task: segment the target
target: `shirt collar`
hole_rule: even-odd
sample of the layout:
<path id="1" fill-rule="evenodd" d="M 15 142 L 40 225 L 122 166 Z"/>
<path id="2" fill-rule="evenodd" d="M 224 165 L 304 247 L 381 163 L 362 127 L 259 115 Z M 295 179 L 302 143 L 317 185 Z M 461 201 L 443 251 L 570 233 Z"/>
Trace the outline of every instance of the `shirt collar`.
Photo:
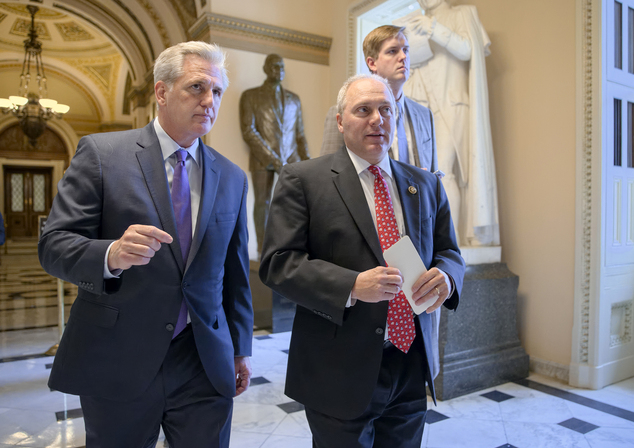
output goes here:
<path id="1" fill-rule="evenodd" d="M 170 137 L 160 125 L 158 118 L 154 119 L 154 128 L 158 138 L 164 161 L 168 159 L 174 152 L 182 147 Z M 199 139 L 196 139 L 192 145 L 183 149 L 187 151 L 196 163 L 199 164 L 198 155 Z"/>
<path id="2" fill-rule="evenodd" d="M 350 150 L 346 146 L 346 148 L 358 175 L 369 168 L 371 164 Z M 389 156 L 386 154 L 384 158 L 376 165 L 382 170 L 383 174 L 387 175 L 391 180 L 392 174 L 390 160 Z"/>

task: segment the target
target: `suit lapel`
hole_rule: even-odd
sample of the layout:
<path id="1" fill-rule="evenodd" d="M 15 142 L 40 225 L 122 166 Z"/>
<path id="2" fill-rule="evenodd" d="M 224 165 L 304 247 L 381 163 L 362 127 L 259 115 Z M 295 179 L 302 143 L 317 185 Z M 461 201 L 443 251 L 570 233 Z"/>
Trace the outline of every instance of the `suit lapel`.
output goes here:
<path id="1" fill-rule="evenodd" d="M 163 230 L 171 235 L 174 240 L 169 246 L 181 270 L 184 271 L 184 265 L 182 258 L 174 214 L 166 175 L 164 162 L 159 142 L 157 137 L 153 128 L 153 123 L 151 123 L 142 130 L 141 136 L 137 143 L 141 148 L 136 154 L 137 158 L 145 179 L 146 185 L 156 208 Z"/>
<path id="2" fill-rule="evenodd" d="M 422 214 L 421 205 L 421 185 L 415 181 L 412 174 L 406 167 L 406 165 L 390 160 L 392 170 L 396 183 L 402 207 L 407 235 L 409 236 L 416 248 L 420 247 L 421 233 L 421 218 Z"/>
<path id="3" fill-rule="evenodd" d="M 215 156 L 211 153 L 210 148 L 205 145 L 200 140 L 200 151 L 202 155 L 203 169 L 203 173 L 200 202 L 196 228 L 192 242 L 187 263 L 188 266 L 194 258 L 201 245 L 216 199 L 219 180 L 219 174 L 215 162 Z"/>
<path id="4" fill-rule="evenodd" d="M 373 222 L 361 184 L 357 173 L 348 155 L 345 147 L 334 154 L 332 167 L 333 175 L 333 181 L 337 189 L 360 231 L 378 260 L 381 264 L 385 265 L 377 232 Z"/>

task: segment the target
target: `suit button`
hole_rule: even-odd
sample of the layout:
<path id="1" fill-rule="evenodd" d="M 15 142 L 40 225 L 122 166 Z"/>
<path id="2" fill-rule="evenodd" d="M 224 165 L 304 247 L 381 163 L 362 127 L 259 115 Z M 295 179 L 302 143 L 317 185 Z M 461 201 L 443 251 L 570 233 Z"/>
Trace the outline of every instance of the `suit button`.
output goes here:
<path id="1" fill-rule="evenodd" d="M 375 333 L 378 335 L 382 335 L 384 332 L 383 328 L 379 328 L 381 327 L 377 328 L 376 327 Z"/>
<path id="2" fill-rule="evenodd" d="M 166 327 L 165 327 L 168 332 L 172 332 L 174 329 L 174 325 L 170 324 L 167 324 Z"/>

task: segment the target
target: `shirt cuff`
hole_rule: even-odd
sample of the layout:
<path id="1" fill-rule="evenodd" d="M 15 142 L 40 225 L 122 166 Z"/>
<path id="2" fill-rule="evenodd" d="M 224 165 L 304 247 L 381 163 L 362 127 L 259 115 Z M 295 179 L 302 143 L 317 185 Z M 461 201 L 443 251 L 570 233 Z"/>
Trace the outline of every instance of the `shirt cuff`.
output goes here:
<path id="1" fill-rule="evenodd" d="M 119 277 L 123 270 L 121 269 L 117 269 L 111 272 L 108 267 L 108 263 L 107 262 L 109 253 L 114 242 L 109 245 L 105 254 L 104 263 L 103 278 L 106 279 L 119 278 Z"/>
<path id="2" fill-rule="evenodd" d="M 443 271 L 439 269 L 438 268 L 439 271 L 443 276 L 449 292 L 447 298 L 450 298 L 453 294 L 455 290 L 455 285 L 453 279 L 447 274 Z"/>

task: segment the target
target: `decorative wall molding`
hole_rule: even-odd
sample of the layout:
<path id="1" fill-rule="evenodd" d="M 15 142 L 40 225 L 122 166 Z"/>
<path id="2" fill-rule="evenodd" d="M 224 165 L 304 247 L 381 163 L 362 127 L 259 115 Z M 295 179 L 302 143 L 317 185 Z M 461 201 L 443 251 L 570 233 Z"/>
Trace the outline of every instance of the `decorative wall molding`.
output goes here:
<path id="1" fill-rule="evenodd" d="M 210 13 L 204 13 L 189 30 L 191 39 L 217 43 L 223 47 L 249 51 L 265 54 L 276 53 L 283 57 L 326 65 L 329 65 L 329 52 L 332 42 L 331 38 L 246 20 L 239 18 Z"/>
<path id="2" fill-rule="evenodd" d="M 581 298 L 579 311 L 580 333 L 578 351 L 578 364 L 584 364 L 589 361 L 590 313 L 590 303 L 592 272 L 592 200 L 592 161 L 594 138 L 594 126 L 593 107 L 594 103 L 593 76 L 594 65 L 593 30 L 593 0 L 583 0 L 582 19 L 582 34 L 583 102 L 582 180 L 581 213 L 582 224 L 581 243 L 582 250 L 581 259 L 581 271 L 580 286 Z"/>
<path id="3" fill-rule="evenodd" d="M 529 369 L 532 372 L 553 378 L 561 381 L 567 383 L 569 382 L 569 367 L 565 365 L 550 361 L 540 359 L 530 356 Z"/>
<path id="4" fill-rule="evenodd" d="M 619 303 L 612 304 L 611 317 L 612 321 L 610 327 L 617 332 L 610 335 L 610 347 L 614 347 L 632 342 L 632 313 L 633 300 Z"/>
<path id="5" fill-rule="evenodd" d="M 348 29 L 347 36 L 347 78 L 356 74 L 356 48 L 357 26 L 357 21 L 358 17 L 373 8 L 385 2 L 387 0 L 363 0 L 360 2 L 349 7 L 347 25 Z"/>

